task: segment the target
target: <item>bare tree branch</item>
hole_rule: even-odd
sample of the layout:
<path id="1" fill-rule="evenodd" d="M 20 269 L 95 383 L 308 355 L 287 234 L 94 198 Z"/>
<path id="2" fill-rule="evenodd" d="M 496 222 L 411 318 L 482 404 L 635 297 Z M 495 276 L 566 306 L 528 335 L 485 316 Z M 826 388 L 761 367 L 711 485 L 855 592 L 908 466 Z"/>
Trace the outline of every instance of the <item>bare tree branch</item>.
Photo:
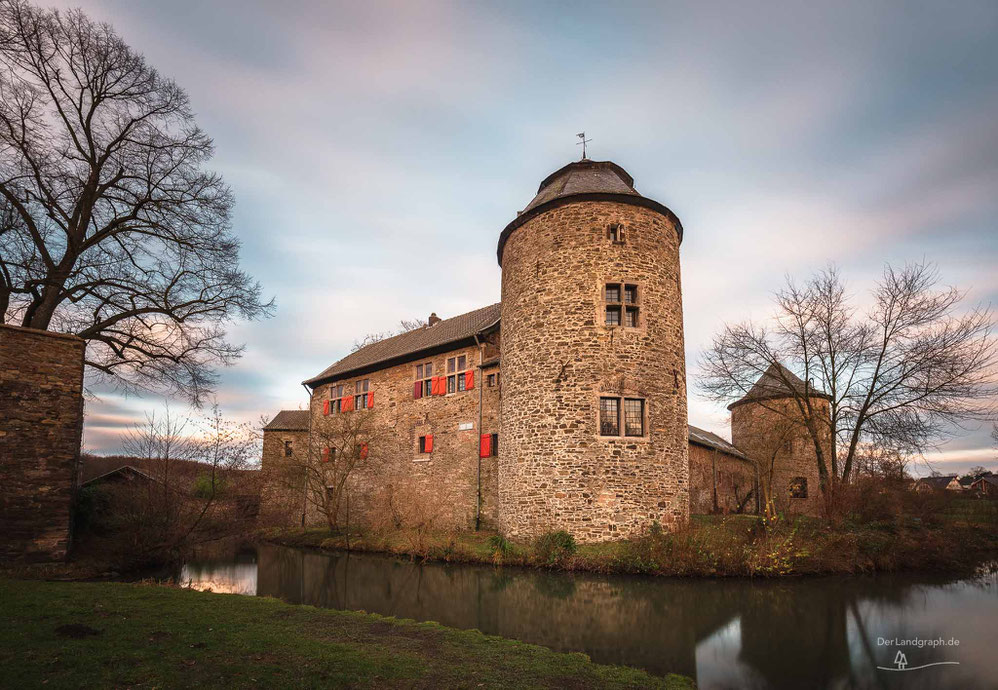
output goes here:
<path id="1" fill-rule="evenodd" d="M 152 390 L 181 395 L 200 405 L 215 383 L 214 367 L 232 364 L 242 349 L 227 342 L 223 325 L 237 318 L 254 319 L 269 316 L 274 303 L 262 301 L 260 285 L 239 269 L 239 244 L 231 229 L 232 194 L 219 175 L 204 168 L 213 154 L 212 140 L 196 126 L 186 92 L 171 80 L 163 77 L 117 36 L 109 25 L 96 23 L 78 10 L 63 12 L 37 9 L 23 0 L 0 0 L 0 319 L 35 328 L 74 333 L 87 340 L 90 381 L 106 380 L 126 390 Z"/>
<path id="2" fill-rule="evenodd" d="M 863 313 L 854 308 L 837 269 L 831 266 L 800 286 L 788 279 L 786 287 L 776 295 L 776 312 L 769 327 L 750 323 L 727 325 L 701 358 L 704 375 L 698 386 L 715 401 L 731 402 L 744 396 L 773 364 L 793 403 L 791 407 L 762 400 L 757 403 L 806 427 L 814 444 L 823 487 L 829 478 L 848 481 L 860 456 L 886 458 L 922 452 L 965 421 L 993 419 L 998 382 L 995 369 L 998 358 L 991 311 L 982 307 L 962 310 L 963 293 L 951 288 L 941 288 L 935 267 L 919 263 L 898 269 L 888 266 L 873 292 L 873 305 Z M 829 395 L 829 412 L 812 404 L 816 391 Z M 790 371 L 805 381 L 804 391 L 792 383 Z"/>

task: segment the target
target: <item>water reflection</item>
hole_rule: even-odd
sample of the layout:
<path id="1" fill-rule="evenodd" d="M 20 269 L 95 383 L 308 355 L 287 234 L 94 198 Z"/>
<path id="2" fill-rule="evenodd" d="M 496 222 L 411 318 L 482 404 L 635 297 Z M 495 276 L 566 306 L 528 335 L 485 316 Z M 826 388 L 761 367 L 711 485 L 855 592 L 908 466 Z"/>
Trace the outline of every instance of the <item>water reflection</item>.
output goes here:
<path id="1" fill-rule="evenodd" d="M 256 554 L 243 552 L 229 560 L 214 560 L 190 562 L 184 565 L 179 576 L 179 582 L 194 589 L 219 593 L 227 593 L 249 595 L 257 595 L 257 576 L 258 572 Z"/>
<path id="2" fill-rule="evenodd" d="M 990 644 L 998 637 L 998 598 L 995 579 L 949 583 L 893 577 L 831 578 L 787 581 L 701 580 L 577 575 L 461 565 L 417 564 L 374 555 L 321 554 L 271 546 L 260 546 L 255 564 L 243 562 L 189 564 L 183 573 L 198 587 L 279 597 L 293 603 L 367 611 L 479 630 L 567 651 L 583 651 L 599 662 L 638 666 L 658 674 L 677 672 L 694 677 L 701 688 L 998 688 Z M 881 639 L 960 639 L 959 647 L 902 647 L 909 667 L 940 661 L 958 661 L 960 665 L 940 666 L 904 672 L 877 670 L 877 666 L 893 667 L 898 647 L 881 644 Z"/>

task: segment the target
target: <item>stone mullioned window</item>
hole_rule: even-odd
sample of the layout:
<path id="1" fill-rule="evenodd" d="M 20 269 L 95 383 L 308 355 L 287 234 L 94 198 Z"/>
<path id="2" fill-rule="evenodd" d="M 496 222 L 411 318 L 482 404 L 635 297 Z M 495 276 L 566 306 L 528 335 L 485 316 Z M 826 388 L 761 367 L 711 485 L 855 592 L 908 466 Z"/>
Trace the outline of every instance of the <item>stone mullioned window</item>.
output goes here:
<path id="1" fill-rule="evenodd" d="M 370 387 L 370 379 L 366 378 L 355 381 L 352 387 L 353 393 L 349 392 L 351 387 L 341 384 L 331 384 L 328 389 L 328 399 L 323 402 L 323 416 L 327 415 L 373 408 L 374 394 Z"/>
<path id="2" fill-rule="evenodd" d="M 644 437 L 646 428 L 645 417 L 646 404 L 643 398 L 630 398 L 604 396 L 600 398 L 599 423 L 600 435 L 606 437 Z"/>
<path id="3" fill-rule="evenodd" d="M 637 284 L 622 282 L 609 282 L 604 285 L 603 295 L 605 322 L 606 326 L 615 327 L 638 328 L 640 324 L 639 303 L 639 288 Z"/>

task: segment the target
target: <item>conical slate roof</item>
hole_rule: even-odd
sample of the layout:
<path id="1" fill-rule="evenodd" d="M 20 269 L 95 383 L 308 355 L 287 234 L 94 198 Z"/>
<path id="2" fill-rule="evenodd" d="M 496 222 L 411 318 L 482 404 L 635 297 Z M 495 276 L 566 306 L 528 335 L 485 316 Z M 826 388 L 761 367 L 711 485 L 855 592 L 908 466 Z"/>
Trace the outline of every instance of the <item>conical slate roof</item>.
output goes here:
<path id="1" fill-rule="evenodd" d="M 571 196 L 576 194 L 597 193 L 613 193 L 640 196 L 633 186 L 633 179 L 621 166 L 609 161 L 597 161 L 583 160 L 568 164 L 550 175 L 541 182 L 537 194 L 521 213 L 526 213 L 540 205 L 555 199 Z"/>
<path id="2" fill-rule="evenodd" d="M 808 394 L 812 397 L 831 398 L 826 393 L 819 391 L 812 386 L 809 387 L 806 383 L 791 371 L 781 364 L 773 363 L 756 382 L 745 396 L 728 406 L 728 410 L 745 403 L 755 401 L 792 397 L 799 394 L 801 395 Z"/>
<path id="3" fill-rule="evenodd" d="M 542 181 L 534 198 L 502 232 L 498 244 L 497 255 L 501 266 L 503 249 L 506 241 L 512 232 L 531 218 L 549 209 L 577 201 L 614 201 L 641 206 L 655 210 L 667 216 L 675 225 L 681 242 L 683 232 L 681 223 L 674 213 L 660 203 L 641 195 L 633 186 L 633 178 L 620 166 L 610 161 L 595 161 L 584 159 L 569 164 L 554 172 Z"/>

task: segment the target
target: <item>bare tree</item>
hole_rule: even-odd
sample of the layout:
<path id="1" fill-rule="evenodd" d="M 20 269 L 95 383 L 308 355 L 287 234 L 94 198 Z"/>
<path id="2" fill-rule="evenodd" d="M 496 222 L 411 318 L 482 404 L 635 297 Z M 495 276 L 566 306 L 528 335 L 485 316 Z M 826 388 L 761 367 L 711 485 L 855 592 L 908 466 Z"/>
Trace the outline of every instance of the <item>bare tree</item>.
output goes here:
<path id="1" fill-rule="evenodd" d="M 88 341 L 86 362 L 93 380 L 105 380 L 127 390 L 147 389 L 182 395 L 199 404 L 215 383 L 214 367 L 231 363 L 243 349 L 226 341 L 223 325 L 235 318 L 255 319 L 270 314 L 273 304 L 262 302 L 260 285 L 239 269 L 239 244 L 231 230 L 232 194 L 220 176 L 204 168 L 214 151 L 211 139 L 197 127 L 186 92 L 171 80 L 162 76 L 117 36 L 109 25 L 95 23 L 78 10 L 64 12 L 37 9 L 23 0 L 0 0 L 0 321 L 41 329 L 74 333 Z"/>
<path id="2" fill-rule="evenodd" d="M 927 264 L 911 264 L 898 271 L 888 265 L 872 293 L 872 306 L 862 311 L 853 306 L 837 269 L 831 266 L 800 286 L 790 279 L 776 297 L 776 314 L 770 323 L 761 325 L 750 322 L 726 326 L 703 355 L 701 389 L 715 400 L 729 402 L 745 395 L 764 373 L 770 370 L 793 404 L 761 399 L 757 403 L 804 426 L 814 446 L 823 490 L 828 490 L 834 481 L 848 480 L 863 444 L 873 444 L 905 453 L 920 453 L 965 420 L 983 419 L 994 413 L 996 349 L 991 312 L 980 307 L 960 312 L 962 293 L 952 288 L 940 288 L 937 270 Z M 829 410 L 814 397 L 820 392 L 828 395 Z"/>
<path id="3" fill-rule="evenodd" d="M 853 476 L 866 476 L 874 478 L 900 481 L 906 477 L 909 458 L 898 449 L 874 444 L 861 444 L 857 449 L 853 470 Z"/>
<path id="4" fill-rule="evenodd" d="M 322 516 L 331 530 L 336 530 L 349 521 L 349 510 L 351 498 L 354 494 L 351 482 L 363 474 L 375 471 L 382 459 L 389 455 L 387 444 L 394 440 L 371 422 L 370 414 L 338 413 L 313 424 L 309 442 L 304 448 L 294 447 L 290 457 L 283 458 L 279 468 L 273 470 L 267 481 L 277 482 L 288 496 L 303 496 L 305 512 L 312 511 Z"/>
<path id="5" fill-rule="evenodd" d="M 425 327 L 428 322 L 418 319 L 411 319 L 413 320 L 401 319 L 397 329 L 367 334 L 359 340 L 355 340 L 350 352 L 355 352 L 367 346 L 398 335 Z"/>
<path id="6" fill-rule="evenodd" d="M 168 408 L 161 414 L 149 413 L 143 423 L 136 424 L 125 437 L 123 445 L 125 453 L 143 461 L 140 468 L 152 476 L 153 481 L 108 488 L 114 494 L 112 538 L 128 540 L 130 558 L 159 560 L 181 555 L 195 545 L 241 534 L 249 524 L 244 513 L 227 499 L 239 490 L 241 470 L 247 468 L 258 452 L 256 440 L 247 425 L 230 421 L 223 416 L 217 404 L 213 404 L 209 413 L 197 417 L 173 415 Z"/>

